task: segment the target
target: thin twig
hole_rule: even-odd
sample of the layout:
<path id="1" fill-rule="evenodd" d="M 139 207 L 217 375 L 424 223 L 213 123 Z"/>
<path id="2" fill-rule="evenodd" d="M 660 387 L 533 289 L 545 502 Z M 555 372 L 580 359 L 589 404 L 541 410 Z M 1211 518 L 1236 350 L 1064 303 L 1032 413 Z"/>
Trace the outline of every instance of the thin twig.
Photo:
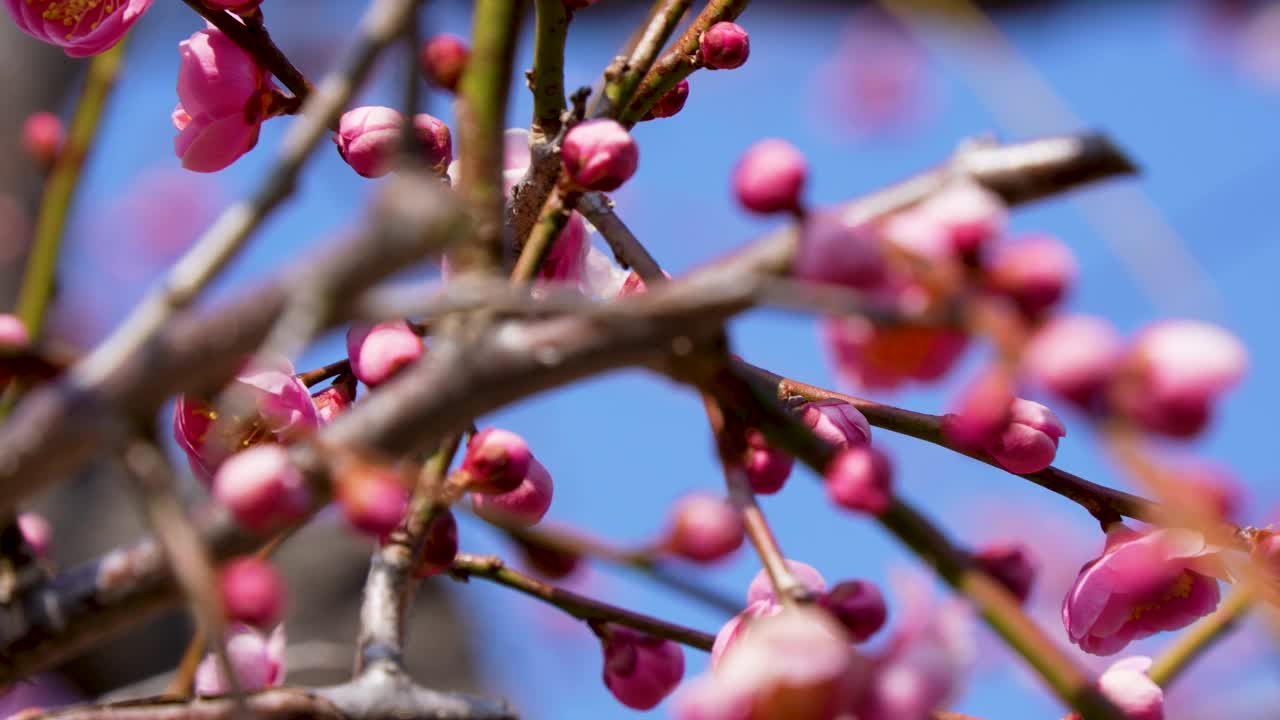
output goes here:
<path id="1" fill-rule="evenodd" d="M 603 193 L 590 192 L 584 194 L 577 204 L 577 208 L 601 234 L 609 245 L 615 257 L 624 268 L 631 268 L 647 283 L 664 282 L 667 278 L 661 267 L 643 244 L 617 216 L 613 211 L 611 201 Z"/>
<path id="2" fill-rule="evenodd" d="M 657 0 L 629 55 L 620 66 L 612 65 L 605 71 L 605 82 L 602 92 L 596 96 L 590 115 L 595 118 L 605 117 L 618 118 L 631 101 L 641 81 L 653 66 L 661 50 L 692 3 L 692 0 Z"/>
<path id="3" fill-rule="evenodd" d="M 595 600 L 531 578 L 508 568 L 501 559 L 491 556 L 478 556 L 460 553 L 453 562 L 452 573 L 458 578 L 464 580 L 473 577 L 489 580 L 514 589 L 550 604 L 581 620 L 609 622 L 635 629 L 656 637 L 667 639 L 709 652 L 715 640 L 713 635 L 681 626 Z"/>

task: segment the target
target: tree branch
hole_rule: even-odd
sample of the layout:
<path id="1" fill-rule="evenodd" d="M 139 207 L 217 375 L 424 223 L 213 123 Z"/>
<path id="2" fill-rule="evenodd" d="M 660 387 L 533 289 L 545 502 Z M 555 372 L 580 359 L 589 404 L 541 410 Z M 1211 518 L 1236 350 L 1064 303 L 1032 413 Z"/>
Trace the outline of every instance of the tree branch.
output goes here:
<path id="1" fill-rule="evenodd" d="M 605 83 L 602 91 L 596 98 L 589 115 L 594 118 L 608 117 L 617 119 L 630 102 L 642 80 L 652 67 L 663 47 L 692 3 L 692 0 L 657 0 L 631 51 L 620 66 L 615 62 L 605 71 Z"/>
<path id="2" fill-rule="evenodd" d="M 558 133 L 561 123 L 561 116 L 566 109 L 563 66 L 567 34 L 572 15 L 566 8 L 563 0 L 536 0 L 536 25 L 533 69 L 529 75 L 529 86 L 533 96 L 534 106 L 531 128 L 534 143 L 544 142 Z"/>

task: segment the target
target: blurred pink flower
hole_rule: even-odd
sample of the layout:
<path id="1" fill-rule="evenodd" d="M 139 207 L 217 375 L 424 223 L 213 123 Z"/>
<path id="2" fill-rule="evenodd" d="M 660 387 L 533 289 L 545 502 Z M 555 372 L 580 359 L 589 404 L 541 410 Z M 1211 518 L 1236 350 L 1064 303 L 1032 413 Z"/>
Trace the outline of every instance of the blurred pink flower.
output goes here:
<path id="1" fill-rule="evenodd" d="M 650 636 L 621 626 L 606 625 L 601 629 L 604 658 L 603 681 L 610 691 L 623 705 L 638 710 L 648 710 L 654 707 L 676 688 L 684 674 L 684 654 L 680 646 L 675 642 Z"/>
<path id="2" fill-rule="evenodd" d="M 114 46 L 151 5 L 152 0 L 123 0 L 103 2 L 85 2 L 81 0 L 5 0 L 5 7 L 21 30 L 35 38 L 62 48 L 69 57 L 86 57 L 104 52 Z"/>
<path id="3" fill-rule="evenodd" d="M 253 692 L 281 685 L 286 674 L 285 659 L 286 640 L 283 625 L 278 625 L 268 634 L 246 626 L 236 626 L 229 630 L 225 643 L 229 660 L 242 691 Z M 231 686 L 224 674 L 216 655 L 210 653 L 199 664 L 195 677 L 195 693 L 202 696 L 222 695 L 231 692 Z"/>

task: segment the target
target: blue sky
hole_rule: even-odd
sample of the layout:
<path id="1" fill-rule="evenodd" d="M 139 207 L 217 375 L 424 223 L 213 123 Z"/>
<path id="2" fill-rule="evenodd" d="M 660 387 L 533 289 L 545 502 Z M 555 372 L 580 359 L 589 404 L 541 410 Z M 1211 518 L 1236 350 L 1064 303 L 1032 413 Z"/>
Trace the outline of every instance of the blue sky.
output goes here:
<path id="1" fill-rule="evenodd" d="M 1210 303 L 1154 271 L 1167 247 L 1144 256 L 1141 271 L 1164 292 L 1154 300 L 1112 248 L 1151 241 L 1141 226 L 1104 238 L 1087 213 L 1113 213 L 1106 193 L 1090 191 L 1016 212 L 1012 230 L 1056 233 L 1076 250 L 1082 273 L 1069 307 L 1108 316 L 1127 331 L 1171 313 L 1219 320 L 1247 341 L 1255 368 L 1196 450 L 1234 466 L 1250 489 L 1247 520 L 1261 523 L 1278 503 L 1274 470 L 1265 453 L 1279 379 L 1260 370 L 1280 365 L 1272 311 L 1277 298 L 1274 198 L 1280 155 L 1275 122 L 1280 96 L 1196 45 L 1181 5 L 1157 3 L 1062 3 L 1066 7 L 1003 19 L 1001 29 L 1084 125 L 1109 132 L 1146 171 L 1130 184 L 1163 213 L 1213 289 Z M 742 148 L 763 136 L 784 136 L 806 152 L 812 164 L 810 193 L 817 203 L 835 203 L 940 161 L 963 137 L 993 132 L 1008 139 L 1064 128 L 1015 126 L 986 107 L 962 61 L 945 52 L 930 53 L 923 83 L 930 113 L 891 132 L 859 138 L 836 129 L 823 98 L 836 90 L 815 74 L 837 51 L 848 11 L 795 12 L 788 4 L 757 2 L 741 19 L 751 33 L 752 57 L 740 70 L 697 74 L 686 109 L 676 119 L 640 125 L 641 172 L 618 196 L 620 214 L 673 275 L 714 258 L 773 226 L 734 207 L 726 178 Z M 688 391 L 641 372 L 622 372 L 526 400 L 483 421 L 522 432 L 557 482 L 551 517 L 623 543 L 652 537 L 672 500 L 693 488 L 716 490 L 720 483 L 699 401 Z M 140 180 L 180 172 L 171 144 L 178 41 L 201 26 L 176 3 L 158 3 L 140 24 L 103 138 L 91 160 L 71 232 L 65 287 L 79 307 L 98 307 L 108 326 L 140 295 L 156 268 L 121 246 L 112 208 L 126 207 Z M 586 628 L 553 622 L 527 599 L 478 582 L 456 589 L 477 636 L 482 673 L 531 718 L 630 717 L 599 682 L 599 650 Z M 961 541 L 974 542 L 1019 528 L 1059 566 L 1079 565 L 1102 543 L 1079 509 L 1018 479 L 932 447 L 876 432 L 897 463 L 900 490 Z M 856 576 L 879 581 L 914 562 L 872 523 L 831 509 L 813 475 L 798 468 L 784 492 L 762 501 L 786 552 L 821 569 L 830 581 Z M 326 146 L 313 158 L 297 195 L 267 223 L 215 295 L 278 268 L 294 253 L 354 226 L 374 184 L 357 176 Z M 732 324 L 735 350 L 755 364 L 816 384 L 835 385 L 810 317 L 758 311 Z M 331 61 L 363 3 L 272 0 L 265 7 L 273 33 L 313 77 Z M 984 664 L 954 709 L 993 719 L 1055 716 L 1058 705 L 1004 661 Z M 580 15 L 570 36 L 566 86 L 591 84 L 643 12 L 639 3 L 615 11 L 606 0 Z M 628 606 L 713 631 L 725 618 L 602 567 L 590 579 L 592 591 Z M 212 206 L 247 195 L 273 158 L 287 119 L 267 123 L 258 148 L 222 174 L 187 180 Z M 1067 416 L 1069 429 L 1058 464 L 1103 483 L 1125 486 L 1079 418 Z M 745 552 L 724 567 L 690 571 L 729 594 L 742 595 L 758 564 Z M 889 401 L 937 413 L 976 359 L 972 356 L 942 386 L 899 393 Z M 429 14 L 432 29 L 468 33 L 465 3 L 438 3 Z M 395 70 L 388 62 L 362 102 L 397 105 Z M 508 552 L 489 530 L 463 520 L 464 550 Z M 330 336 L 297 363 L 305 368 L 332 360 L 343 352 L 339 338 Z M 1240 698 L 1258 691 L 1280 699 L 1274 681 L 1239 673 Z M 514 93 L 509 125 L 524 124 L 531 110 L 527 92 Z M 1019 520 L 1052 513 L 1065 540 Z M 448 98 L 431 96 L 431 111 L 451 121 Z M 689 673 L 701 671 L 706 659 L 689 651 Z M 523 43 L 518 66 L 528 67 L 531 46 Z"/>

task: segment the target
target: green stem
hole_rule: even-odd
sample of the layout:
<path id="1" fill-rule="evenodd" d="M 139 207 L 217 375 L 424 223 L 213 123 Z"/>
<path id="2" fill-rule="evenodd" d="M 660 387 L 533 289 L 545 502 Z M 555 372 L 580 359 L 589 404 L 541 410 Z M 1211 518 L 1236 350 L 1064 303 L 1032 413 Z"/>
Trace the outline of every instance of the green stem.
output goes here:
<path id="1" fill-rule="evenodd" d="M 562 0 L 537 0 L 534 56 L 531 84 L 534 106 L 531 130 L 536 139 L 548 139 L 555 136 L 560 127 L 562 115 L 566 108 L 563 65 L 567 35 L 571 17 Z"/>
<path id="2" fill-rule="evenodd" d="M 33 340 L 41 335 L 50 303 L 52 299 L 59 254 L 66 222 L 84 164 L 99 128 L 106 102 L 119 71 L 127 38 L 110 50 L 92 59 L 73 115 L 65 144 L 61 149 L 46 183 L 37 217 L 34 239 L 25 270 L 18 302 L 17 313 L 26 326 Z"/>
<path id="3" fill-rule="evenodd" d="M 459 84 L 458 128 L 460 144 L 461 190 L 475 223 L 475 243 L 461 246 L 451 259 L 459 271 L 499 267 L 503 253 L 503 228 L 504 206 L 502 177 L 503 159 L 503 136 L 510 82 L 523 3 L 512 0 L 476 0 L 474 13 L 471 54 Z"/>
<path id="4" fill-rule="evenodd" d="M 506 567 L 501 559 L 491 556 L 477 556 L 461 553 L 453 561 L 452 573 L 463 579 L 479 577 L 511 588 L 556 607 L 581 620 L 611 623 L 631 628 L 653 636 L 670 640 L 705 651 L 710 651 L 715 639 L 713 635 L 605 603 L 534 579 Z"/>
<path id="5" fill-rule="evenodd" d="M 527 242 L 522 249 L 511 277 L 512 285 L 521 285 L 531 282 L 538 272 L 560 234 L 570 219 L 572 208 L 581 193 L 574 191 L 568 191 L 557 188 L 548 197 Z"/>
<path id="6" fill-rule="evenodd" d="M 1167 687 L 1196 659 L 1221 639 L 1241 621 L 1253 606 L 1254 598 L 1253 593 L 1239 588 L 1213 613 L 1179 636 L 1155 661 L 1149 673 L 1152 680 L 1162 687 Z"/>
<path id="7" fill-rule="evenodd" d="M 672 48 L 666 52 L 646 74 L 626 109 L 618 119 L 629 127 L 637 122 L 668 92 L 697 68 L 701 33 L 717 22 L 733 20 L 745 9 L 750 0 L 711 0 Z"/>
<path id="8" fill-rule="evenodd" d="M 634 48 L 623 66 L 619 68 L 612 66 L 606 71 L 606 84 L 591 113 L 591 117 L 619 117 L 631 101 L 642 80 L 653 66 L 664 45 L 691 4 L 693 0 L 657 0 L 647 23 L 635 42 Z"/>

